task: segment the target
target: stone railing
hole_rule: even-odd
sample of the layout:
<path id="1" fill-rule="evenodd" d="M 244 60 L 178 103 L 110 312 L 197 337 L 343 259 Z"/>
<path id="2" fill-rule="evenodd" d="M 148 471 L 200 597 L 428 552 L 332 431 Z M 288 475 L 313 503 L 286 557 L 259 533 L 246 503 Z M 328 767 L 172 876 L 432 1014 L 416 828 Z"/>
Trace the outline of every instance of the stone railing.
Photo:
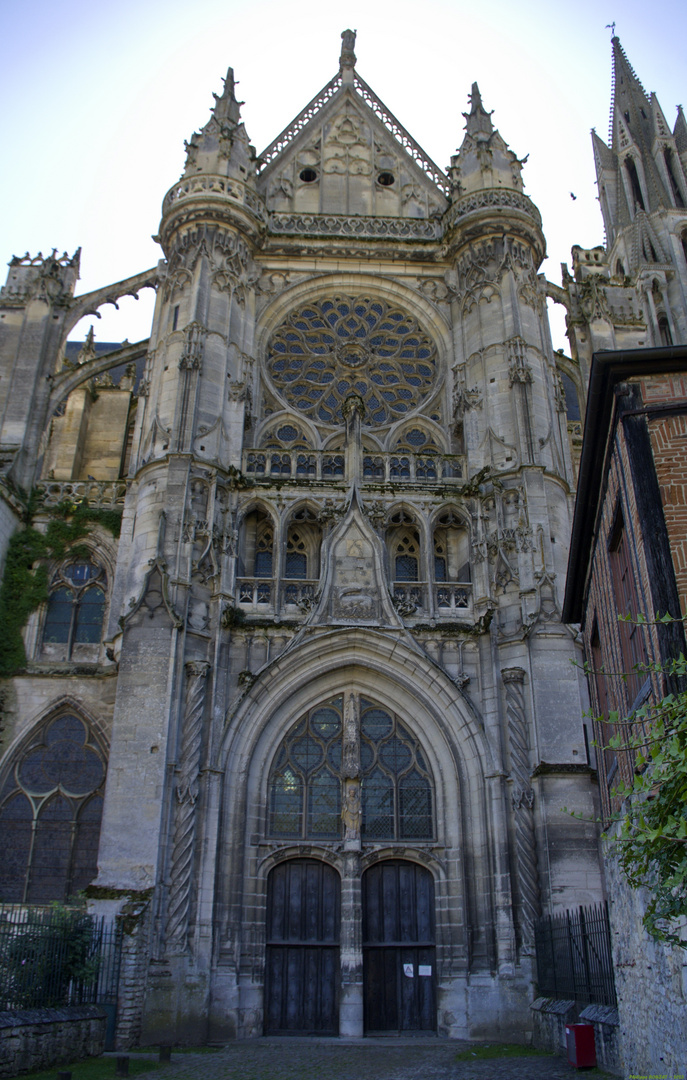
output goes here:
<path id="1" fill-rule="evenodd" d="M 449 583 L 436 583 L 434 593 L 434 601 L 436 613 L 440 615 L 447 615 L 451 613 L 461 613 L 472 607 L 472 585 L 468 583 L 453 584 Z"/>
<path id="2" fill-rule="evenodd" d="M 166 194 L 163 201 L 163 216 L 176 206 L 182 203 L 196 198 L 228 200 L 247 207 L 257 219 L 263 222 L 267 220 L 267 214 L 263 203 L 259 196 L 240 181 L 213 174 L 200 174 L 182 180 L 173 186 Z"/>
<path id="3" fill-rule="evenodd" d="M 275 591 L 275 581 L 271 578 L 238 578 L 237 583 L 237 600 L 240 605 L 252 607 L 256 610 L 270 608 L 274 605 Z"/>
<path id="4" fill-rule="evenodd" d="M 363 484 L 376 482 L 405 483 L 442 483 L 455 481 L 462 482 L 464 475 L 464 459 L 457 455 L 394 453 L 381 452 L 363 454 Z M 303 480 L 345 480 L 345 453 L 334 451 L 311 451 L 251 450 L 243 453 L 243 472 L 247 477 Z"/>
<path id="5" fill-rule="evenodd" d="M 58 481 L 48 480 L 38 483 L 36 490 L 44 506 L 54 506 L 65 502 L 80 503 L 87 502 L 89 506 L 99 509 L 119 509 L 124 505 L 128 484 L 127 480 L 109 481 Z"/>

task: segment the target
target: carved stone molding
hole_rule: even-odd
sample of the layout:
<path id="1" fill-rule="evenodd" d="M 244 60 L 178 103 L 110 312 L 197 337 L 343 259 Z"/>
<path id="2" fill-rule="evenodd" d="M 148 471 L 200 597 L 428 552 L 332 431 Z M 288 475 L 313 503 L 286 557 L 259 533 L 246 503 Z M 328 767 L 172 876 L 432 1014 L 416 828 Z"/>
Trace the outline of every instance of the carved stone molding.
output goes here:
<path id="1" fill-rule="evenodd" d="M 203 661 L 190 661 L 185 664 L 186 681 L 180 757 L 175 783 L 174 835 L 171 865 L 171 879 L 166 936 L 167 946 L 176 946 L 183 949 L 187 946 L 191 880 L 193 864 L 193 845 L 195 829 L 195 808 L 199 792 L 200 761 L 207 678 L 211 665 Z"/>
<path id="2" fill-rule="evenodd" d="M 520 896 L 520 925 L 523 944 L 530 947 L 534 940 L 534 925 L 541 912 L 533 809 L 534 805 L 534 793 L 531 786 L 527 734 L 527 721 L 524 692 L 525 671 L 518 667 L 511 667 L 502 670 L 501 674 L 505 689 L 509 756 L 513 783 L 511 797 L 515 823 L 516 853 L 518 880 Z"/>

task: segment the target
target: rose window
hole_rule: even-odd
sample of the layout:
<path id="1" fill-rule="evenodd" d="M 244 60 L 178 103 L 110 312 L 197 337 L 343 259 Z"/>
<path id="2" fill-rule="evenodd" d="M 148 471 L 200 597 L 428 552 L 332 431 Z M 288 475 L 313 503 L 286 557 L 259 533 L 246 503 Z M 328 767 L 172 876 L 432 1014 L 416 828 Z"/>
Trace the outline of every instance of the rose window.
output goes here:
<path id="1" fill-rule="evenodd" d="M 275 332 L 270 340 L 267 369 L 275 385 L 290 405 L 324 423 L 341 424 L 343 403 L 349 396 L 356 395 L 363 399 L 365 406 L 364 424 L 388 424 L 415 410 L 435 387 L 437 374 L 437 356 L 435 344 L 414 317 L 379 299 L 336 297 L 314 302 L 291 314 Z"/>

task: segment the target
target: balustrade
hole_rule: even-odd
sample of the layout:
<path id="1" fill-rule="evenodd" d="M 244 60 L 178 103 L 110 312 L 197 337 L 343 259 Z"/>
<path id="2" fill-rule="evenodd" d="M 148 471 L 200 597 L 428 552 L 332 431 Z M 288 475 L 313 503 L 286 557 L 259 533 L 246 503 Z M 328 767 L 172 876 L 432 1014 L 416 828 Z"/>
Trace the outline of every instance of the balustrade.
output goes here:
<path id="1" fill-rule="evenodd" d="M 380 453 L 364 453 L 362 483 L 384 482 L 397 483 L 429 483 L 462 481 L 464 476 L 464 461 L 459 455 Z M 298 479 L 345 480 L 345 458 L 343 453 L 323 451 L 280 451 L 267 449 L 246 451 L 244 455 L 243 470 L 246 475 L 257 479 L 266 477 Z"/>

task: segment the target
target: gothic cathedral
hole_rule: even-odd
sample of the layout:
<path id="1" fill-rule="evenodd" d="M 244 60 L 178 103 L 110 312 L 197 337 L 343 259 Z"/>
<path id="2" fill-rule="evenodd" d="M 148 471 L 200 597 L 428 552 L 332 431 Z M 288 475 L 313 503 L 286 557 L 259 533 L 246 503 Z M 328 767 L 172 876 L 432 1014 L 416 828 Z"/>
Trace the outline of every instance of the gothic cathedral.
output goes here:
<path id="1" fill-rule="evenodd" d="M 0 300 L 0 537 L 7 556 L 0 812 L 6 855 L 0 867 L 0 902 L 41 904 L 82 893 L 94 910 L 120 920 L 125 936 L 118 1022 L 119 1045 L 297 1033 L 435 1032 L 454 1037 L 523 1038 L 533 994 L 533 927 L 540 913 L 598 901 L 603 893 L 595 826 L 561 811 L 596 814 L 594 755 L 583 719 L 587 702 L 576 630 L 560 621 L 588 374 L 593 351 L 687 342 L 687 126 L 681 111 L 672 133 L 655 96 L 647 96 L 615 37 L 612 145 L 593 139 L 608 247 L 574 251 L 560 287 L 537 274 L 546 250 L 539 211 L 523 191 L 522 168 L 472 86 L 463 142 L 444 173 L 356 72 L 354 32 L 343 32 L 339 71 L 259 157 L 240 119 L 231 68 L 207 124 L 186 143 L 186 170 L 163 200 L 158 266 L 89 294 L 74 296 L 80 256 L 14 257 Z M 67 336 L 85 314 L 149 286 L 157 292 L 150 339 L 134 344 L 68 343 Z M 566 306 L 571 356 L 552 350 L 546 297 Z"/>

